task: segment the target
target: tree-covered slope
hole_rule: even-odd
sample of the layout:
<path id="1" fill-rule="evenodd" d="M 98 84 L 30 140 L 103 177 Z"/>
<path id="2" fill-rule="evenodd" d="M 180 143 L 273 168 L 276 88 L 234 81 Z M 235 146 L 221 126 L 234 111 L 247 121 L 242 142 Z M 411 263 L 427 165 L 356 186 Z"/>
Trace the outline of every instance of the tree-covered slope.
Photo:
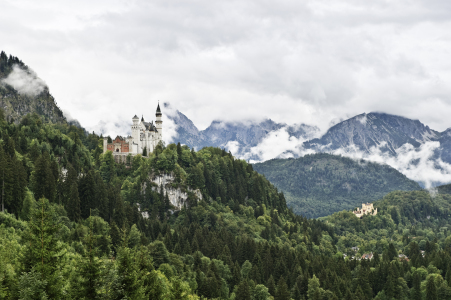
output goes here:
<path id="1" fill-rule="evenodd" d="M 14 121 L 19 122 L 23 117 L 29 113 L 36 113 L 44 118 L 44 120 L 54 123 L 65 123 L 66 120 L 60 108 L 56 105 L 55 100 L 50 93 L 46 84 L 26 65 L 17 57 L 7 56 L 3 50 L 0 54 L 0 104 L 4 111 L 5 116 L 8 121 Z"/>
<path id="2" fill-rule="evenodd" d="M 0 182 L 5 183 L 2 199 L 6 212 L 0 213 L 0 297 L 10 299 L 195 299 L 201 298 L 246 299 L 252 296 L 257 299 L 267 299 L 272 295 L 289 295 L 293 292 L 297 299 L 307 295 L 307 284 L 312 272 L 319 273 L 323 264 L 331 260 L 334 253 L 334 237 L 325 224 L 294 215 L 287 208 L 283 195 L 262 176 L 243 160 L 238 160 L 223 150 L 215 148 L 205 148 L 197 152 L 178 145 L 159 145 L 147 160 L 137 155 L 125 164 L 116 164 L 110 151 L 103 155 L 101 139 L 96 135 L 79 136 L 85 132 L 73 126 L 46 123 L 37 115 L 25 116 L 19 124 L 8 123 L 0 113 Z M 200 190 L 203 201 L 192 193 L 181 210 L 176 210 L 168 200 L 168 195 L 151 180 L 163 174 L 174 176 L 173 187 L 187 191 Z M 144 218 L 139 209 L 148 211 L 149 218 Z"/>
<path id="3" fill-rule="evenodd" d="M 348 210 L 360 205 L 364 202 L 372 202 L 395 190 L 403 190 L 407 191 L 420 189 L 419 185 L 388 165 L 382 165 L 365 161 L 357 161 L 344 157 L 327 154 L 314 154 L 295 159 L 275 159 L 253 165 L 254 169 L 264 175 L 272 183 L 285 193 L 288 205 L 295 213 L 314 218 L 328 215 L 341 210 Z"/>
<path id="4" fill-rule="evenodd" d="M 443 194 L 450 194 L 451 196 L 451 184 L 446 184 L 448 185 L 443 185 L 436 187 L 438 193 Z"/>
<path id="5" fill-rule="evenodd" d="M 359 253 L 376 252 L 382 253 L 392 241 L 396 250 L 409 256 L 410 243 L 416 242 L 420 249 L 429 252 L 440 249 L 447 250 L 451 244 L 451 195 L 435 195 L 425 191 L 412 191 L 408 192 L 396 191 L 388 194 L 383 198 L 373 203 L 378 212 L 375 216 L 364 216 L 359 219 L 350 211 L 342 211 L 321 219 L 334 228 L 336 234 L 340 236 L 337 246 L 339 250 L 349 254 L 353 253 L 351 247 L 359 247 Z"/>
<path id="6" fill-rule="evenodd" d="M 450 299 L 451 264 L 448 209 L 451 198 L 445 195 L 433 198 L 426 192 L 393 192 L 376 204 L 380 214 L 357 219 L 350 211 L 337 213 L 322 221 L 296 215 L 287 209 L 284 197 L 272 184 L 245 162 L 218 148 L 205 148 L 197 152 L 180 145 L 160 145 L 146 158 L 135 156 L 123 164 L 116 164 L 110 151 L 103 155 L 101 138 L 93 134 L 85 136 L 83 130 L 73 126 L 46 123 L 37 115 L 26 116 L 19 124 L 7 123 L 0 113 L 0 182 L 5 182 L 4 199 L 7 212 L 0 212 L 0 299 L 263 299 L 267 300 L 340 299 L 421 299 L 432 293 L 438 295 L 434 299 Z M 167 193 L 153 179 L 162 175 L 174 177 L 171 188 L 187 191 L 190 196 L 180 210 L 172 206 Z M 359 246 L 361 250 L 377 253 L 372 261 L 344 258 L 342 253 L 350 252 L 352 246 Z M 397 259 L 398 251 L 409 254 L 410 261 Z M 143 217 L 142 210 L 146 210 L 149 217 Z M 423 258 L 420 250 L 426 250 Z"/>

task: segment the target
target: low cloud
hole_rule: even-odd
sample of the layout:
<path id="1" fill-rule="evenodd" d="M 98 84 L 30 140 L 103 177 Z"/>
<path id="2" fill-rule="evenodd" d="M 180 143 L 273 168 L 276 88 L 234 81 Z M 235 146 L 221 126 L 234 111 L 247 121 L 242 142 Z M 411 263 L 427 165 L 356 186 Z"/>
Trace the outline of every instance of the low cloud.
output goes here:
<path id="1" fill-rule="evenodd" d="M 229 150 L 232 154 L 232 155 L 236 156 L 239 153 L 240 145 L 238 141 L 230 141 L 225 145 L 225 149 Z"/>
<path id="2" fill-rule="evenodd" d="M 445 162 L 435 156 L 435 152 L 439 149 L 441 143 L 434 141 L 426 142 L 417 148 L 410 144 L 406 143 L 396 150 L 396 155 L 391 154 L 383 150 L 386 146 L 385 142 L 376 147 L 371 147 L 368 152 L 361 151 L 354 145 L 330 151 L 328 145 L 324 146 L 317 151 L 311 149 L 307 149 L 302 146 L 305 139 L 301 138 L 290 137 L 285 127 L 282 129 L 272 132 L 260 143 L 256 147 L 252 147 L 247 153 L 241 154 L 241 158 L 246 159 L 251 158 L 251 162 L 260 162 L 275 158 L 279 158 L 302 157 L 306 155 L 325 151 L 332 154 L 348 157 L 358 161 L 363 160 L 389 165 L 403 174 L 408 178 L 417 182 L 424 187 L 430 189 L 435 186 L 451 182 L 451 164 Z"/>
<path id="3" fill-rule="evenodd" d="M 109 136 L 113 139 L 118 135 L 123 136 L 127 136 L 131 134 L 131 121 L 129 122 L 124 121 L 112 122 L 106 122 L 102 120 L 95 125 L 95 126 L 87 128 L 90 131 L 94 130 L 97 134 L 101 134 L 104 136 Z"/>
<path id="4" fill-rule="evenodd" d="M 306 150 L 299 146 L 308 139 L 307 138 L 301 137 L 297 138 L 292 136 L 288 133 L 288 127 L 284 127 L 282 128 L 271 132 L 256 146 L 251 148 L 246 154 L 242 155 L 242 158 L 248 159 L 252 162 L 264 161 L 278 157 L 283 158 L 295 157 L 302 156 L 309 153 L 314 153 L 314 150 Z"/>
<path id="5" fill-rule="evenodd" d="M 358 119 L 358 120 L 361 124 L 366 125 L 367 123 L 367 117 L 365 113 L 361 118 Z"/>
<path id="6" fill-rule="evenodd" d="M 368 153 L 361 151 L 353 145 L 348 147 L 335 150 L 330 153 L 344 156 L 358 160 L 362 159 L 382 164 L 386 164 L 396 169 L 410 179 L 419 183 L 426 188 L 431 188 L 438 185 L 451 182 L 451 165 L 443 161 L 439 158 L 434 157 L 435 152 L 440 146 L 440 142 L 426 142 L 417 149 L 413 145 L 406 143 L 396 150 L 396 155 L 392 155 L 381 150 L 386 147 L 386 143 L 382 143 L 377 147 L 371 147 Z"/>
<path id="7" fill-rule="evenodd" d="M 166 144 L 166 145 L 171 143 L 173 142 L 175 137 L 177 137 L 178 133 L 177 132 L 177 126 L 173 120 L 164 114 L 163 115 L 163 140 Z"/>
<path id="8" fill-rule="evenodd" d="M 35 72 L 30 69 L 26 70 L 23 69 L 17 65 L 13 65 L 13 71 L 6 78 L 1 80 L 2 83 L 7 84 L 11 86 L 21 94 L 32 96 L 36 96 L 45 90 L 47 86 L 45 82 L 37 76 Z"/>

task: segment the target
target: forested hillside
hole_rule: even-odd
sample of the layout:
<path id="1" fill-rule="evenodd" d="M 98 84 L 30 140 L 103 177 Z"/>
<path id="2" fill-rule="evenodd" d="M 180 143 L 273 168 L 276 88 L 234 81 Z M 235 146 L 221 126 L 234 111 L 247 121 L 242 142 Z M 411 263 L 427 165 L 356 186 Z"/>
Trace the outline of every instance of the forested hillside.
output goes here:
<path id="1" fill-rule="evenodd" d="M 419 185 L 388 165 L 382 165 L 365 161 L 358 161 L 344 157 L 322 153 L 310 155 L 295 159 L 275 159 L 253 165 L 254 169 L 261 173 L 285 194 L 288 206 L 292 208 L 294 212 L 311 218 L 325 216 L 341 210 L 349 210 L 359 206 L 364 202 L 371 202 L 381 198 L 391 191 L 400 190 L 408 191 L 421 189 Z"/>
<path id="2" fill-rule="evenodd" d="M 46 123 L 37 115 L 26 116 L 19 124 L 9 123 L 0 113 L 0 183 L 4 186 L 1 199 L 6 211 L 0 213 L 0 299 L 277 299 L 451 299 L 450 212 L 451 195 L 439 195 L 433 198 L 426 192 L 393 192 L 375 204 L 380 214 L 357 219 L 351 212 L 336 213 L 323 221 L 297 216 L 287 209 L 284 196 L 250 165 L 217 148 L 205 148 L 197 152 L 180 145 L 160 145 L 147 159 L 137 155 L 125 164 L 116 164 L 110 152 L 103 154 L 101 138 L 93 134 L 85 135 L 83 130 L 73 126 Z M 152 179 L 170 173 L 175 179 L 171 186 L 188 192 L 189 198 L 180 210 L 175 209 L 164 192 Z M 350 248 L 359 246 L 358 255 L 371 251 L 376 254 L 372 260 L 349 259 L 357 254 Z M 407 255 L 409 259 L 398 259 L 400 253 Z M 148 212 L 149 218 L 143 218 L 142 210 Z M 194 191 L 201 191 L 201 199 Z"/>
<path id="3" fill-rule="evenodd" d="M 436 188 L 438 192 L 438 193 L 443 194 L 450 194 L 451 196 L 451 184 L 446 184 L 448 185 L 443 185 L 436 187 Z"/>
<path id="4" fill-rule="evenodd" d="M 288 296 L 293 288 L 298 296 L 307 294 L 307 282 L 313 269 L 317 274 L 321 268 L 321 260 L 313 260 L 313 255 L 329 260 L 334 252 L 333 240 L 324 224 L 294 215 L 287 210 L 283 195 L 244 161 L 235 159 L 223 150 L 211 147 L 195 152 L 179 145 L 159 146 L 148 160 L 136 155 L 127 165 L 116 165 L 110 152 L 103 154 L 99 137 L 94 135 L 80 136 L 83 131 L 73 126 L 47 124 L 37 115 L 26 116 L 19 124 L 7 123 L 1 114 L 0 119 L 1 146 L 0 152 L 1 181 L 4 185 L 3 200 L 7 213 L 0 213 L 0 294 L 2 298 L 15 299 L 125 299 L 178 299 L 248 297 L 252 295 L 258 299 L 267 299 L 270 294 Z M 175 185 L 182 189 L 200 189 L 205 200 L 201 201 L 192 194 L 182 211 L 174 211 L 166 195 L 151 182 L 152 176 L 171 172 L 177 179 Z M 146 220 L 139 211 L 138 204 L 150 214 Z"/>
<path id="5" fill-rule="evenodd" d="M 23 117 L 29 113 L 36 113 L 44 118 L 46 121 L 54 123 L 65 123 L 66 120 L 61 110 L 56 104 L 54 99 L 45 83 L 26 65 L 18 58 L 10 55 L 9 58 L 3 50 L 0 54 L 0 104 L 4 111 L 5 116 L 7 120 L 19 122 Z"/>
<path id="6" fill-rule="evenodd" d="M 380 214 L 358 219 L 348 211 L 335 214 L 324 221 L 307 219 L 288 210 L 283 195 L 250 165 L 217 148 L 205 148 L 196 152 L 185 146 L 160 144 L 148 159 L 137 155 L 125 164 L 116 164 L 110 152 L 103 154 L 101 138 L 93 134 L 85 135 L 83 130 L 73 126 L 46 123 L 37 115 L 26 116 L 19 124 L 9 123 L 0 113 L 0 182 L 4 187 L 2 199 L 6 212 L 0 212 L 0 299 L 244 299 L 248 300 L 273 299 L 277 300 L 328 299 L 450 299 L 451 264 L 448 216 L 450 196 L 431 198 L 427 192 L 393 192 L 376 204 Z M 168 173 L 174 177 L 173 188 L 188 191 L 189 198 L 180 210 L 175 209 L 164 192 L 152 179 Z M 342 253 L 350 252 L 353 246 L 378 253 L 372 261 L 344 258 Z M 397 259 L 398 250 L 410 256 L 410 261 Z M 142 217 L 144 209 L 150 218 Z M 194 191 L 201 191 L 201 199 Z"/>

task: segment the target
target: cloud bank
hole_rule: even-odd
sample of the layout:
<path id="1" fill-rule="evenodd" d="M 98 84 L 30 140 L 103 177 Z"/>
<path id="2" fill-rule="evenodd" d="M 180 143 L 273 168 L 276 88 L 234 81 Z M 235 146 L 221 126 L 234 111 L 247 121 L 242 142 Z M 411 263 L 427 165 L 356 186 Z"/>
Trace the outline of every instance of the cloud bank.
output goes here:
<path id="1" fill-rule="evenodd" d="M 448 58 L 451 45 L 451 3 L 445 0 L 357 1 L 352 0 L 334 1 L 329 0 L 307 1 L 282 0 L 256 1 L 162 1 L 79 0 L 75 5 L 68 2 L 16 0 L 3 2 L 0 12 L 1 39 L 3 50 L 20 58 L 35 69 L 46 81 L 62 109 L 67 110 L 86 127 L 94 129 L 100 120 L 107 123 L 126 122 L 138 111 L 152 112 L 157 100 L 170 102 L 203 129 L 213 120 L 236 121 L 269 117 L 279 123 L 305 123 L 327 128 L 329 120 L 345 118 L 369 111 L 381 111 L 421 120 L 440 132 L 449 126 L 448 117 L 451 113 L 451 63 Z"/>
<path id="2" fill-rule="evenodd" d="M 1 80 L 1 83 L 7 84 L 11 86 L 21 94 L 32 96 L 36 96 L 45 90 L 47 86 L 43 80 L 39 78 L 35 72 L 31 69 L 25 70 L 18 66 L 19 65 L 14 65 L 11 73 L 5 78 Z"/>
<path id="3" fill-rule="evenodd" d="M 440 146 L 440 142 L 427 141 L 417 149 L 412 145 L 407 143 L 398 148 L 395 155 L 382 151 L 386 146 L 385 142 L 376 147 L 371 147 L 368 152 L 361 151 L 354 145 L 326 152 L 336 155 L 340 155 L 357 160 L 364 160 L 388 165 L 396 169 L 410 179 L 418 182 L 426 188 L 431 188 L 438 185 L 451 183 L 451 164 L 447 163 L 436 157 L 435 152 Z M 304 155 L 316 153 L 316 151 L 311 149 L 305 149 L 302 145 L 305 139 L 297 139 L 289 136 L 284 127 L 280 131 L 270 133 L 259 145 L 251 148 L 249 152 L 241 156 L 242 159 L 254 158 L 251 162 L 260 162 L 275 158 L 303 157 Z M 324 149 L 328 149 L 325 145 Z"/>

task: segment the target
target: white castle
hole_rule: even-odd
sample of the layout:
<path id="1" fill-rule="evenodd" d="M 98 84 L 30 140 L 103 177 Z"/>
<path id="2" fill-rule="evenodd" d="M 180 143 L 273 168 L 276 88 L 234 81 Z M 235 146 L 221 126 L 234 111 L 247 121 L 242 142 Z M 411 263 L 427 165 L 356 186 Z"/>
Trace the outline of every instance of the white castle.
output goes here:
<path id="1" fill-rule="evenodd" d="M 162 115 L 159 104 L 157 105 L 155 125 L 153 122 L 145 122 L 143 116 L 139 122 L 139 118 L 135 115 L 132 119 L 133 123 L 131 127 L 132 135 L 125 138 L 121 136 L 117 136 L 111 143 L 108 143 L 108 137 L 104 137 L 103 145 L 104 147 L 104 153 L 107 151 L 112 151 L 116 160 L 120 162 L 125 160 L 126 156 L 147 153 L 153 152 L 155 148 L 162 139 Z"/>
<path id="2" fill-rule="evenodd" d="M 374 208 L 373 203 L 362 203 L 362 207 L 363 208 L 354 210 L 353 212 L 356 217 L 360 218 L 365 215 L 377 215 L 377 208 Z"/>

